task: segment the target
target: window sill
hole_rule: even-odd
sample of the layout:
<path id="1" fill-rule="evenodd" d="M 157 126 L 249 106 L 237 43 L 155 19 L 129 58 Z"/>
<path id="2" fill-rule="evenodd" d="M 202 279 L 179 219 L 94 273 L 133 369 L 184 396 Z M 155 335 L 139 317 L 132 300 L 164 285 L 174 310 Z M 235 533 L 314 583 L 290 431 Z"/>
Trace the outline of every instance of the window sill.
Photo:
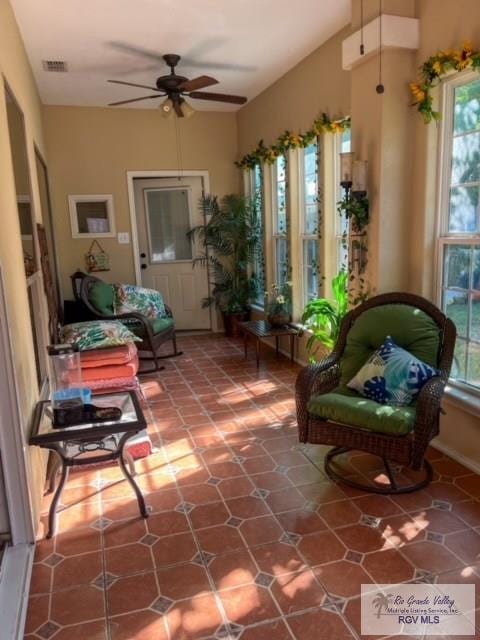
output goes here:
<path id="1" fill-rule="evenodd" d="M 451 384 L 448 384 L 445 389 L 446 402 L 457 408 L 476 417 L 480 417 L 480 396 L 474 392 Z"/>

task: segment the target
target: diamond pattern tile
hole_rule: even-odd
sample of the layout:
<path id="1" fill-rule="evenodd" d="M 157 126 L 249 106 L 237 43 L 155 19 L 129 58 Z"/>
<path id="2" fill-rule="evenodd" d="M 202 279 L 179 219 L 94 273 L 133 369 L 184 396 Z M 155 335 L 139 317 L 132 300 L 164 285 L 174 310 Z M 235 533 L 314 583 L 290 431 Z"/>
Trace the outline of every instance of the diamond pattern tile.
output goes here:
<path id="1" fill-rule="evenodd" d="M 38 629 L 37 628 L 36 634 L 43 639 L 47 640 L 53 636 L 60 628 L 56 623 L 52 622 L 47 622 Z"/>
<path id="2" fill-rule="evenodd" d="M 256 577 L 255 580 L 255 584 L 265 587 L 269 587 L 273 581 L 273 577 L 267 574 L 263 573 L 259 573 Z"/>
<path id="3" fill-rule="evenodd" d="M 438 509 L 446 511 L 451 511 L 452 509 L 452 505 L 450 502 L 439 500 L 433 500 L 432 502 L 432 506 Z"/>
<path id="4" fill-rule="evenodd" d="M 53 553 L 42 561 L 44 565 L 45 564 L 51 567 L 54 567 L 60 563 L 64 558 L 63 556 L 56 553 Z"/>
<path id="5" fill-rule="evenodd" d="M 93 522 L 90 526 L 95 529 L 102 531 L 108 528 L 113 522 L 111 519 L 105 517 L 101 517 Z"/>
<path id="6" fill-rule="evenodd" d="M 229 526 L 237 528 L 242 524 L 243 520 L 239 518 L 235 517 L 231 517 L 227 520 L 226 524 Z"/>
<path id="7" fill-rule="evenodd" d="M 157 451 L 137 463 L 138 481 L 152 509 L 148 519 L 139 518 L 135 496 L 115 465 L 83 469 L 70 475 L 65 502 L 76 505 L 62 514 L 58 536 L 37 543 L 27 624 L 27 638 L 43 640 L 78 636 L 103 638 L 107 623 L 113 640 L 141 638 L 211 640 L 309 640 L 328 627 L 329 637 L 351 638 L 352 611 L 362 582 L 437 582 L 445 575 L 460 575 L 467 581 L 465 566 L 474 567 L 480 551 L 480 478 L 432 448 L 429 455 L 435 470 L 435 483 L 414 494 L 393 497 L 364 495 L 327 479 L 322 468 L 327 447 L 298 444 L 294 410 L 294 384 L 299 368 L 264 348 L 258 372 L 253 358 L 244 358 L 242 341 L 213 335 L 179 337 L 184 356 L 163 361 L 166 370 L 142 378 L 149 432 Z M 352 456 L 352 465 L 365 476 L 379 463 L 364 454 Z"/>
<path id="8" fill-rule="evenodd" d="M 173 606 L 174 602 L 168 598 L 161 596 L 152 604 L 150 608 L 159 613 L 163 614 L 167 613 L 172 606 Z"/>
<path id="9" fill-rule="evenodd" d="M 153 546 L 159 538 L 155 535 L 151 534 L 147 534 L 138 541 L 142 544 L 148 546 Z"/>
<path id="10" fill-rule="evenodd" d="M 183 502 L 178 505 L 175 509 L 175 511 L 187 514 L 191 512 L 194 508 L 196 506 L 187 502 Z"/>

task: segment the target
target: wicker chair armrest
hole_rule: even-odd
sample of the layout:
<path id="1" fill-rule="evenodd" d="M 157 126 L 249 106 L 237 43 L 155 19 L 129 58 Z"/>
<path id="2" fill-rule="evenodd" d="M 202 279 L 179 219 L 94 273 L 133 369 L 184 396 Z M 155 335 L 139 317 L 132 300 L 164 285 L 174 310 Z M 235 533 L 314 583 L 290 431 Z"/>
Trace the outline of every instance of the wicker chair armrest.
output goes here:
<path id="1" fill-rule="evenodd" d="M 313 365 L 310 365 L 302 369 L 297 377 L 296 384 L 296 401 L 297 417 L 300 441 L 305 442 L 307 437 L 308 423 L 308 415 L 307 404 L 313 394 L 320 393 L 327 393 L 333 389 L 338 385 L 340 377 L 340 369 L 338 361 L 338 355 L 332 353 L 328 357 Z"/>
<path id="2" fill-rule="evenodd" d="M 112 315 L 97 314 L 101 319 L 106 320 L 114 320 L 122 322 L 128 327 L 128 323 L 124 322 L 131 319 L 141 323 L 146 335 L 150 340 L 153 339 L 153 332 L 150 324 L 147 317 L 140 313 L 136 312 L 129 312 L 124 314 Z"/>
<path id="3" fill-rule="evenodd" d="M 166 315 L 166 317 L 173 318 L 173 314 L 171 308 L 166 304 L 164 304 Z"/>
<path id="4" fill-rule="evenodd" d="M 414 429 L 414 449 L 412 453 L 414 466 L 421 466 L 426 449 L 431 439 L 437 435 L 439 430 L 439 417 L 441 409 L 441 402 L 447 380 L 439 376 L 434 376 L 423 386 L 417 398 L 416 411 L 416 417 Z"/>

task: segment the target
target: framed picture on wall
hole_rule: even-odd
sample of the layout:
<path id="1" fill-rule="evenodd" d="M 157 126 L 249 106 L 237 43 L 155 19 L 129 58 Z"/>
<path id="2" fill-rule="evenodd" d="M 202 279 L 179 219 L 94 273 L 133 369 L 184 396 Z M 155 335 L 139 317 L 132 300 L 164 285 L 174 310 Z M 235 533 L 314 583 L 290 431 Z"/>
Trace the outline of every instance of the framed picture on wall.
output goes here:
<path id="1" fill-rule="evenodd" d="M 105 195 L 68 195 L 72 235 L 73 238 L 84 238 L 115 237 L 115 229 L 113 203 L 113 195 L 109 194 Z"/>

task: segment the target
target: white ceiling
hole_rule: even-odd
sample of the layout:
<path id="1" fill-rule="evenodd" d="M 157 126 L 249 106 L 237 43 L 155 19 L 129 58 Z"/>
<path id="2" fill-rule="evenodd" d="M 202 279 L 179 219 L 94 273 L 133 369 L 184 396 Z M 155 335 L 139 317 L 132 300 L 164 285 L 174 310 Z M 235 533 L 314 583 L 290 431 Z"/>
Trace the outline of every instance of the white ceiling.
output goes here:
<path id="1" fill-rule="evenodd" d="M 196 66 L 180 63 L 176 72 L 189 78 L 204 74 L 215 76 L 220 81 L 211 91 L 247 96 L 250 100 L 265 89 L 350 21 L 350 0 L 11 0 L 27 50 L 43 102 L 58 105 L 104 106 L 113 101 L 138 97 L 152 93 L 146 90 L 106 83 L 109 78 L 151 85 L 157 77 L 168 72 L 168 68 L 161 62 L 133 55 L 111 43 L 118 43 L 139 47 L 161 54 L 174 52 L 200 63 Z M 48 73 L 42 69 L 42 60 L 66 60 L 69 73 Z M 237 110 L 238 106 L 205 101 L 191 100 L 196 109 L 217 110 Z M 152 108 L 157 101 L 149 100 L 126 106 L 132 108 Z M 235 69 L 213 68 L 208 63 L 236 65 Z"/>

